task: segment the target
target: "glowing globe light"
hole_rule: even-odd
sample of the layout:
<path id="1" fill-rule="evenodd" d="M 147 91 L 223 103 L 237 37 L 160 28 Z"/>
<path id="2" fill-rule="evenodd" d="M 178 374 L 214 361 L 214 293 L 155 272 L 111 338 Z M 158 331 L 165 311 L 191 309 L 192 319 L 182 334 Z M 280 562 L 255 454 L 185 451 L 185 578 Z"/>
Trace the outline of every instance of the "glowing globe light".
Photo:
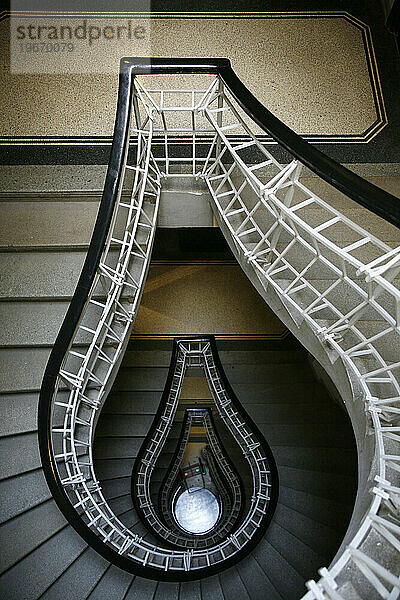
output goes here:
<path id="1" fill-rule="evenodd" d="M 190 533 L 197 534 L 202 534 L 208 532 L 214 527 L 218 520 L 220 515 L 220 506 L 218 500 L 212 492 L 205 488 L 192 488 L 183 492 L 177 499 L 174 510 L 176 519 L 181 528 Z"/>

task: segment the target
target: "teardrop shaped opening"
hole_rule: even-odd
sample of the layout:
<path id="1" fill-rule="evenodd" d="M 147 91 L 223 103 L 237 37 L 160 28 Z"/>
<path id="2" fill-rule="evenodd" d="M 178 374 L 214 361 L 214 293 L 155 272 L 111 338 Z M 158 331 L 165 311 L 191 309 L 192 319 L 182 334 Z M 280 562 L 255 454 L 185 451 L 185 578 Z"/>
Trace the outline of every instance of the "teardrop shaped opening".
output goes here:
<path id="1" fill-rule="evenodd" d="M 278 482 L 275 464 L 269 447 L 261 433 L 243 408 L 233 391 L 222 368 L 214 338 L 210 336 L 194 336 L 175 340 L 168 376 L 157 412 L 134 465 L 132 476 L 132 495 L 136 511 L 142 521 L 159 539 L 181 548 L 208 548 L 208 557 L 218 563 L 223 540 L 235 536 L 239 551 L 250 541 L 254 544 L 271 519 L 278 494 Z M 177 499 L 183 491 L 194 493 L 200 490 L 209 491 L 215 499 L 222 497 L 224 512 L 218 526 L 200 538 L 184 534 L 177 530 L 175 512 Z M 211 399 L 202 409 L 194 407 L 192 399 L 182 415 L 181 395 L 185 378 L 198 378 L 198 370 L 204 371 Z M 221 423 L 220 428 L 228 430 L 224 435 L 231 439 L 229 443 L 247 465 L 245 471 L 238 467 L 239 461 L 233 468 L 232 461 L 221 442 L 213 412 Z M 175 445 L 176 449 L 158 492 L 154 495 L 154 487 L 158 487 L 160 468 L 160 458 L 165 458 L 165 449 Z M 177 444 L 175 438 L 177 429 L 182 431 Z M 246 489 L 243 484 L 245 478 L 250 482 Z M 223 477 L 218 476 L 218 470 L 223 470 Z M 200 521 L 208 516 L 199 514 Z M 157 495 L 161 499 L 157 507 Z M 246 478 L 240 472 L 246 472 Z"/>
<path id="2" fill-rule="evenodd" d="M 336 404 L 318 380 L 312 362 L 287 331 L 287 326 L 310 348 L 312 342 L 325 350 L 321 359 L 328 373 L 343 374 L 340 392 L 344 399 L 354 396 L 357 384 L 337 356 L 343 328 L 348 328 L 345 296 L 336 315 L 330 294 L 340 291 L 347 272 L 330 284 L 317 278 L 328 265 L 329 275 L 341 273 L 327 250 L 323 256 L 309 241 L 309 227 L 302 237 L 293 224 L 301 221 L 297 214 L 319 199 L 300 183 L 301 167 L 296 160 L 283 165 L 258 142 L 215 80 L 200 98 L 201 110 L 195 105 L 197 92 L 190 93 L 188 117 L 207 120 L 216 132 L 206 157 L 198 153 L 193 130 L 193 155 L 182 168 L 171 139 L 167 139 L 166 114 L 177 110 L 158 107 L 135 81 L 135 100 L 145 103 L 145 115 L 135 109 L 137 141 L 136 165 L 126 164 L 133 187 L 124 199 L 119 192 L 103 254 L 93 245 L 84 267 L 96 268 L 87 298 L 79 285 L 67 318 L 91 341 L 85 354 L 74 345 L 54 355 L 42 387 L 47 404 L 41 414 L 50 435 L 57 474 L 51 481 L 60 491 L 62 508 L 85 539 L 121 568 L 156 579 L 197 579 L 224 570 L 248 557 L 259 565 L 292 565 L 296 589 L 314 574 L 320 564 L 328 564 L 337 549 L 354 503 L 355 478 L 354 441 L 340 396 Z M 186 246 L 167 244 L 175 264 L 153 264 L 159 276 L 150 277 L 144 290 L 156 226 L 161 185 L 164 178 L 189 185 L 189 190 L 164 189 L 176 203 L 182 223 L 190 229 L 175 233 L 175 241 L 186 237 Z M 196 230 L 190 227 L 189 196 L 195 195 L 197 208 L 208 206 L 203 182 L 221 230 L 204 209 L 204 222 L 194 246 Z M 324 218 L 314 227 L 317 234 L 339 222 L 323 205 Z M 370 369 L 371 386 L 391 383 L 379 367 Z M 226 137 L 225 130 L 243 128 L 251 142 Z M 237 264 L 227 261 L 236 257 L 260 297 L 243 277 L 248 287 L 242 285 Z M 211 502 L 197 502 L 197 510 L 183 500 L 199 492 Z M 143 290 L 145 299 L 133 332 L 136 339 L 128 339 Z M 184 379 L 194 382 L 194 394 L 182 396 Z M 210 518 L 213 497 L 219 505 L 218 517 Z M 282 319 L 282 323 L 264 306 L 264 297 Z M 166 135 L 161 153 L 156 134 L 162 132 Z M 247 168 L 242 157 L 250 149 L 252 164 Z M 56 388 L 49 405 L 47 392 L 56 379 Z M 82 322 L 74 311 L 84 301 Z M 61 371 L 50 368 L 60 358 Z M 42 454 L 48 461 L 47 449 L 42 439 Z M 158 258 L 165 262 L 168 254 L 160 252 Z M 357 250 L 360 239 L 347 247 Z M 213 251 L 225 259 L 217 263 Z M 200 391 L 208 386 L 208 396 Z"/>
<path id="3" fill-rule="evenodd" d="M 265 305 L 253 301 L 253 289 L 232 261 L 230 253 L 218 230 L 198 230 L 163 229 L 157 234 L 152 263 L 142 301 L 143 316 L 140 312 L 119 373 L 99 419 L 95 437 L 94 454 L 95 469 L 108 501 L 115 509 L 121 522 L 135 534 L 157 545 L 173 548 L 208 548 L 208 535 L 216 532 L 226 513 L 222 497 L 209 489 L 204 483 L 193 485 L 195 492 L 217 501 L 214 510 L 192 511 L 196 496 L 185 487 L 183 479 L 191 467 L 198 468 L 204 446 L 200 422 L 193 423 L 167 503 L 169 521 L 161 509 L 162 487 L 170 472 L 184 436 L 184 418 L 188 411 L 210 410 L 213 400 L 207 380 L 199 365 L 189 366 L 180 391 L 176 423 L 157 461 L 149 486 L 151 498 L 163 527 L 170 528 L 177 537 L 169 540 L 157 534 L 152 520 L 148 521 L 138 508 L 130 478 L 163 400 L 173 348 L 174 324 L 182 310 L 182 326 L 191 335 L 190 324 L 203 331 L 213 324 L 215 306 L 223 305 L 225 331 L 216 335 L 216 345 L 229 382 L 247 412 L 271 447 L 279 475 L 279 498 L 275 513 L 259 542 L 249 552 L 264 561 L 281 552 L 287 558 L 289 548 L 309 548 L 306 561 L 296 559 L 304 577 L 311 577 L 322 556 L 326 565 L 333 558 L 345 534 L 353 509 L 357 484 L 357 458 L 352 428 L 343 404 L 335 387 L 320 369 L 314 369 L 314 361 Z M 251 475 L 240 452 L 229 441 L 229 433 L 220 421 L 216 426 L 226 453 L 239 473 L 245 500 L 241 508 L 241 519 L 251 503 Z M 208 235 L 209 254 L 196 250 L 196 238 L 200 249 L 203 235 Z M 251 331 L 245 314 L 251 314 L 253 328 L 270 326 L 270 332 Z M 240 298 L 240 303 L 227 303 L 228 281 L 232 284 L 230 296 Z M 186 306 L 192 306 L 191 319 L 185 313 Z M 228 328 L 236 317 L 236 332 Z M 156 338 L 153 331 L 157 328 L 164 332 Z M 172 305 L 173 320 L 166 318 Z M 171 257 L 171 248 L 175 248 L 174 261 Z M 201 309 L 196 315 L 194 305 Z"/>
<path id="4" fill-rule="evenodd" d="M 182 427 L 178 441 L 170 440 L 176 447 L 161 483 L 150 480 L 150 496 L 158 500 L 158 512 L 162 521 L 170 531 L 176 530 L 176 524 L 187 533 L 194 533 L 197 537 L 178 536 L 182 543 L 195 547 L 208 547 L 228 534 L 234 527 L 241 514 L 244 502 L 244 498 L 242 481 L 225 448 L 215 425 L 212 402 L 204 402 L 198 403 L 191 399 L 188 406 L 180 396 L 175 417 L 176 425 Z M 178 514 L 183 516 L 182 507 L 186 497 L 186 503 L 194 510 L 197 505 L 197 521 L 211 524 L 200 531 L 198 527 L 193 531 L 184 524 Z M 140 460 L 136 459 L 132 475 L 132 496 L 139 515 L 141 512 L 141 505 L 136 494 L 141 492 L 137 489 L 136 470 L 140 468 Z M 212 514 L 206 510 L 207 503 L 200 501 L 196 504 L 196 498 L 208 497 L 210 504 L 214 506 Z M 156 461 L 153 472 L 161 471 L 162 460 Z M 189 503 L 189 494 L 196 493 Z M 184 378 L 181 393 L 182 397 L 185 379 Z M 182 404 L 184 408 L 183 419 L 182 415 Z M 165 446 L 169 443 L 168 435 Z M 196 517 L 192 513 L 191 520 Z M 170 429 L 173 432 L 174 423 Z"/>

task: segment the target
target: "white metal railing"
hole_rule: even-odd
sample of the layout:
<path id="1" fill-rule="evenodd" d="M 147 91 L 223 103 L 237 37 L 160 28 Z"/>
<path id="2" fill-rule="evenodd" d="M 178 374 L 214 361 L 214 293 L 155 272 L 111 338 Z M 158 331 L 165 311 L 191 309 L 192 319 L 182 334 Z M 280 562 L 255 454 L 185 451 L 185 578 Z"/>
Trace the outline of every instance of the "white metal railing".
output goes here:
<path id="1" fill-rule="evenodd" d="M 139 564 L 166 571 L 185 571 L 206 568 L 236 554 L 248 544 L 261 525 L 269 503 L 270 473 L 267 460 L 245 426 L 230 407 L 216 371 L 212 374 L 211 354 L 207 358 L 208 375 L 218 399 L 223 393 L 224 418 L 236 433 L 245 449 L 255 477 L 253 498 L 247 515 L 233 535 L 210 548 L 202 550 L 170 550 L 156 546 L 133 533 L 119 520 L 107 503 L 94 470 L 92 449 L 94 428 L 101 408 L 120 363 L 137 310 L 147 271 L 156 224 L 161 178 L 167 174 L 160 167 L 163 160 L 155 158 L 152 149 L 152 139 L 161 132 L 155 123 L 161 114 L 148 100 L 150 94 L 136 81 L 134 98 L 136 126 L 131 127 L 131 134 L 138 136 L 137 165 L 128 164 L 125 156 L 121 185 L 110 230 L 96 277 L 74 336 L 61 368 L 54 396 L 51 430 L 52 449 L 57 473 L 66 494 L 86 525 L 105 543 L 120 554 Z M 171 392 L 179 388 L 184 370 L 177 370 Z M 193 169 L 205 164 L 206 158 L 194 158 L 190 161 Z M 167 155 L 164 161 L 167 168 L 175 161 Z M 193 100 L 199 92 L 190 91 L 189 97 Z M 85 336 L 82 352 L 80 345 L 82 331 Z M 138 101 L 142 102 L 142 114 L 137 107 Z M 127 200 L 126 189 L 129 185 L 131 190 Z M 134 181 L 129 182 L 129 173 Z"/>
<path id="2" fill-rule="evenodd" d="M 308 581 L 306 600 L 341 599 L 340 589 L 350 576 L 382 598 L 398 598 L 400 590 L 400 519 L 399 455 L 400 375 L 400 296 L 398 275 L 400 271 L 400 246 L 392 247 L 377 238 L 312 191 L 301 181 L 302 165 L 297 159 L 283 165 L 258 142 L 227 92 L 217 83 L 204 112 L 216 131 L 216 150 L 209 152 L 209 159 L 202 172 L 211 193 L 214 211 L 219 224 L 246 273 L 259 283 L 258 288 L 268 301 L 272 289 L 298 326 L 307 324 L 319 339 L 322 349 L 341 358 L 350 375 L 358 380 L 363 390 L 363 404 L 372 417 L 372 425 L 376 440 L 377 469 L 369 509 L 361 518 L 358 532 L 329 570 L 322 568 L 320 582 Z M 244 159 L 250 147 L 253 151 L 250 164 Z M 228 130 L 230 135 L 243 136 L 243 142 L 228 137 Z"/>
<path id="3" fill-rule="evenodd" d="M 175 544 L 191 548 L 195 547 L 207 554 L 207 559 L 213 565 L 221 560 L 221 550 L 233 555 L 247 545 L 257 531 L 267 511 L 270 498 L 270 470 L 267 458 L 263 453 L 261 444 L 254 433 L 238 414 L 226 389 L 213 357 L 209 341 L 200 339 L 178 341 L 178 351 L 175 370 L 173 375 L 169 393 L 153 433 L 143 452 L 135 476 L 135 496 L 139 504 L 138 509 L 143 513 L 145 520 L 156 532 L 160 537 Z M 150 485 L 151 477 L 169 434 L 176 412 L 186 368 L 194 365 L 204 368 L 217 411 L 241 449 L 251 469 L 253 482 L 253 492 L 248 512 L 232 535 L 218 542 L 221 536 L 218 527 L 210 538 L 215 537 L 214 545 L 199 542 L 195 545 L 193 539 L 165 526 L 158 515 L 151 499 Z M 210 431 L 210 422 L 208 422 L 208 436 L 213 446 L 220 446 Z M 223 532 L 226 536 L 233 523 L 229 518 L 225 523 Z M 237 506 L 231 516 L 236 521 L 238 514 Z M 229 467 L 228 473 L 235 477 Z"/>
<path id="4" fill-rule="evenodd" d="M 137 165 L 125 169 L 135 175 L 129 202 L 119 197 L 112 228 L 96 280 L 86 306 L 87 318 L 96 324 L 91 326 L 82 320 L 59 375 L 59 392 L 54 402 L 52 437 L 58 472 L 71 500 L 90 528 L 119 553 L 145 565 L 165 570 L 195 570 L 212 565 L 208 551 L 164 551 L 130 533 L 110 510 L 94 474 L 91 445 L 95 420 L 119 363 L 144 282 L 156 220 L 161 179 L 179 174 L 206 180 L 216 218 L 240 264 L 266 300 L 277 297 L 300 332 L 306 327 L 333 361 L 340 357 L 351 379 L 358 381 L 364 397 L 353 399 L 368 412 L 376 444 L 376 460 L 373 469 L 374 478 L 368 510 L 359 519 L 357 533 L 329 569 L 320 568 L 321 580 L 308 582 L 307 600 L 345 599 L 344 583 L 360 581 L 378 597 L 393 600 L 399 596 L 400 504 L 400 405 L 399 362 L 400 293 L 399 288 L 400 248 L 384 243 L 337 209 L 327 187 L 325 201 L 304 183 L 305 172 L 299 160 L 281 160 L 278 147 L 269 151 L 258 142 L 249 118 L 245 116 L 218 77 L 203 90 L 148 90 L 135 79 L 135 108 L 140 103 L 141 115 L 132 133 L 139 139 Z M 214 398 L 218 398 L 225 420 L 245 446 L 244 427 L 225 398 L 212 362 L 205 357 L 205 365 Z M 238 534 L 235 539 L 219 545 L 219 562 L 237 552 Z M 175 157 L 171 146 L 179 135 L 187 141 L 185 158 Z M 88 351 L 75 349 L 82 332 L 88 337 Z M 190 127 L 179 127 L 179 114 L 189 114 Z M 97 299 L 99 282 L 105 287 L 106 299 Z M 117 232 L 122 211 L 126 211 L 122 234 Z"/>
<path id="5" fill-rule="evenodd" d="M 239 481 L 222 449 L 212 423 L 209 410 L 196 408 L 197 409 L 186 409 L 185 413 L 183 429 L 177 453 L 172 464 L 169 469 L 165 482 L 161 485 L 160 494 L 160 510 L 162 517 L 168 528 L 174 531 L 178 536 L 180 544 L 191 547 L 204 547 L 214 544 L 231 530 L 240 513 L 243 500 L 241 486 Z M 176 488 L 181 486 L 181 482 L 177 479 L 180 471 L 183 466 L 182 461 L 189 438 L 191 428 L 194 424 L 204 427 L 208 447 L 203 449 L 201 456 L 212 472 L 211 479 L 222 499 L 222 517 L 214 529 L 202 536 L 194 536 L 190 534 L 182 535 L 182 531 L 177 525 L 172 513 L 171 499 Z M 219 464 L 219 468 L 223 473 L 232 497 L 232 501 L 224 483 L 219 475 L 215 462 Z"/>

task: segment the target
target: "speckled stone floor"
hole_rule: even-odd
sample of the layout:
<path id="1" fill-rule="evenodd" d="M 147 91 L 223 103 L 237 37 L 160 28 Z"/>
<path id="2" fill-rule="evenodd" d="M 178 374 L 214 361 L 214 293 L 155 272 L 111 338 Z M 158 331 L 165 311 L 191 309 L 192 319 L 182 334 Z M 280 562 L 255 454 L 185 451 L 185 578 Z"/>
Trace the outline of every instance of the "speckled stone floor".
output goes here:
<path id="1" fill-rule="evenodd" d="M 267 11 L 259 0 L 236 3 L 234 9 L 221 2 L 211 7 L 207 1 L 185 4 L 175 0 L 167 6 L 160 2 L 152 3 L 152 19 L 133 13 L 121 15 L 108 13 L 94 21 L 100 29 L 110 22 L 112 32 L 129 20 L 143 28 L 142 39 L 98 39 L 89 44 L 88 40 L 74 40 L 74 51 L 49 54 L 23 50 L 29 41 L 27 29 L 32 19 L 36 26 L 33 34 L 36 38 L 38 23 L 49 27 L 53 14 L 41 20 L 36 17 L 18 17 L 9 31 L 10 18 L 6 15 L 0 26 L 0 37 L 3 47 L 2 84 L 5 91 L 0 98 L 1 147 L 0 156 L 3 163 L 42 163 L 107 164 L 115 112 L 118 61 L 122 55 L 187 56 L 224 56 L 230 58 L 234 68 L 247 86 L 275 114 L 296 131 L 316 143 L 323 142 L 322 149 L 342 162 L 400 162 L 399 123 L 400 65 L 393 36 L 386 30 L 379 0 L 368 2 L 349 0 L 344 4 L 332 1 L 270 2 Z M 86 21 L 88 27 L 93 25 L 88 15 L 80 13 L 66 21 L 72 29 Z M 23 27 L 25 38 L 17 43 L 16 26 Z M 183 81 L 175 79 L 167 85 L 181 86 Z M 12 41 L 10 62 L 9 35 Z"/>

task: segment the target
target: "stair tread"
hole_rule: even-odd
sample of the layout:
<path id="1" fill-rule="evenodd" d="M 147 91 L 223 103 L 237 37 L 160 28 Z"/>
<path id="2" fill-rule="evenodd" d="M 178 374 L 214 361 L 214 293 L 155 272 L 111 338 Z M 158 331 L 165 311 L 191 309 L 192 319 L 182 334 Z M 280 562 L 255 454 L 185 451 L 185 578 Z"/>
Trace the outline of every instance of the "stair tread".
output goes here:
<path id="1" fill-rule="evenodd" d="M 303 596 L 305 592 L 304 581 L 300 574 L 294 568 L 274 547 L 270 542 L 263 538 L 253 551 L 252 553 L 261 567 L 266 573 L 274 587 L 285 600 L 297 600 Z"/>
<path id="2" fill-rule="evenodd" d="M 38 468 L 36 470 L 20 474 L 4 480 L 0 482 L 0 497 L 2 498 L 1 517 L 1 522 L 11 519 L 44 502 L 51 498 L 51 494 L 47 485 L 42 469 Z"/>
<path id="3" fill-rule="evenodd" d="M 302 491 L 331 500 L 335 499 L 347 503 L 355 500 L 355 496 L 357 485 L 356 476 L 351 475 L 339 477 L 342 487 L 335 484 L 336 474 L 317 472 L 298 469 L 281 465 L 279 469 L 279 478 L 281 485 Z M 316 480 L 316 473 L 320 479 Z"/>
<path id="4" fill-rule="evenodd" d="M 12 394 L 8 395 L 0 394 L 0 436 L 31 432 L 37 430 L 37 416 L 38 394 Z"/>
<path id="5" fill-rule="evenodd" d="M 278 503 L 276 510 L 273 517 L 273 521 L 279 524 L 286 530 L 291 533 L 311 549 L 319 556 L 325 557 L 329 563 L 338 549 L 338 533 L 336 529 L 333 529 L 306 516 L 288 507 Z"/>
<path id="6" fill-rule="evenodd" d="M 317 522 L 321 522 L 329 527 L 343 530 L 346 520 L 349 521 L 353 508 L 353 504 L 345 504 L 332 500 L 327 499 L 317 495 L 313 495 L 307 491 L 297 490 L 280 484 L 279 495 L 279 503 L 299 512 Z"/>
<path id="7" fill-rule="evenodd" d="M 34 550 L 39 545 L 51 538 L 66 525 L 65 519 L 52 498 L 43 504 L 37 506 L 9 521 L 0 527 L 0 534 L 2 541 L 2 546 L 3 550 L 0 559 L 0 568 L 1 572 L 7 570 Z"/>
<path id="8" fill-rule="evenodd" d="M 131 477 L 134 458 L 99 458 L 95 456 L 95 460 L 94 461 L 96 470 L 96 474 L 99 480 L 105 480 L 111 481 L 125 477 Z"/>
<path id="9" fill-rule="evenodd" d="M 87 598 L 87 600 L 110 600 L 111 597 L 114 600 L 123 600 L 125 595 L 134 579 L 133 575 L 124 571 L 113 565 L 110 565 L 108 569 L 103 574 Z"/>
<path id="10" fill-rule="evenodd" d="M 119 514 L 126 511 L 126 510 L 133 509 L 133 505 L 132 498 L 130 494 L 125 495 L 118 498 L 108 500 L 108 504 L 115 514 Z"/>
<path id="11" fill-rule="evenodd" d="M 136 575 L 124 600 L 153 600 L 154 594 L 159 582 L 153 580 L 147 579 L 142 578 Z M 109 600 L 109 596 L 104 598 L 104 600 Z M 96 599 L 100 600 L 100 598 Z"/>
<path id="12" fill-rule="evenodd" d="M 6 596 L 8 600 L 36 600 L 65 570 L 82 551 L 87 545 L 84 541 L 70 526 L 66 526 L 59 532 L 53 536 L 6 572 L 0 576 L 0 588 L 7 591 Z"/>
<path id="13" fill-rule="evenodd" d="M 154 415 L 158 408 L 162 393 L 159 391 L 125 391 L 117 392 L 112 389 L 106 401 L 102 410 L 102 415 L 117 414 L 149 414 Z"/>
<path id="14" fill-rule="evenodd" d="M 229 599 L 237 597 L 241 600 L 251 600 L 251 599 L 242 580 L 236 567 L 236 566 L 220 573 L 219 576 L 224 597 Z"/>
<path id="15" fill-rule="evenodd" d="M 326 561 L 325 557 L 318 554 L 311 548 L 290 531 L 282 527 L 278 521 L 273 520 L 266 533 L 266 538 L 294 567 L 298 573 L 302 575 L 305 580 L 318 578 L 318 569 L 322 566 L 328 566 L 329 562 Z"/>
<path id="16" fill-rule="evenodd" d="M 318 471 L 326 473 L 333 473 L 345 476 L 353 477 L 357 477 L 357 459 L 355 450 L 352 448 L 345 448 L 319 447 L 317 451 L 313 448 L 299 448 L 280 446 L 270 446 L 279 469 L 279 467 L 283 466 L 296 469 L 304 469 L 308 471 Z"/>
<path id="17" fill-rule="evenodd" d="M 144 439 L 143 437 L 131 437 L 133 436 L 125 437 L 114 436 L 110 438 L 98 438 L 95 443 L 94 454 L 97 459 L 108 459 L 112 458 L 117 459 L 133 459 L 137 456 Z"/>
<path id="18" fill-rule="evenodd" d="M 154 600 L 179 600 L 179 592 L 180 584 L 175 582 L 160 582 L 157 588 L 154 596 Z"/>
<path id="19" fill-rule="evenodd" d="M 224 369 L 237 364 L 241 365 L 256 364 L 271 364 L 280 363 L 289 364 L 304 363 L 306 359 L 303 349 L 281 350 L 248 350 L 244 349 L 228 350 L 223 350 L 219 349 L 219 354 L 222 365 Z"/>
<path id="20" fill-rule="evenodd" d="M 108 500 L 125 495 L 131 494 L 131 477 L 129 476 L 127 477 L 122 477 L 118 479 L 110 480 L 102 480 L 100 479 L 103 492 Z"/>
<path id="21" fill-rule="evenodd" d="M 341 484 L 345 485 L 349 485 L 353 483 L 357 477 L 357 473 L 345 473 L 331 472 L 326 469 L 322 468 L 317 469 L 309 468 L 303 468 L 302 470 L 300 466 L 285 465 L 277 463 L 279 467 L 287 469 L 287 473 L 292 473 L 294 474 L 299 471 L 305 476 L 318 477 L 320 482 L 332 483 L 333 481 L 340 486 Z M 300 450 L 304 450 L 301 447 Z"/>
<path id="22" fill-rule="evenodd" d="M 318 402 L 318 410 L 316 410 L 316 402 L 313 400 L 306 399 L 297 401 L 295 408 L 288 404 L 279 402 L 269 403 L 267 408 L 264 404 L 252 404 L 245 407 L 250 416 L 259 423 L 271 424 L 286 424 L 290 423 L 307 424 L 327 424 L 350 427 L 348 417 L 337 407 L 330 401 Z"/>
<path id="23" fill-rule="evenodd" d="M 307 400 L 296 404 L 295 410 L 288 404 L 277 401 L 269 403 L 268 407 L 263 403 L 244 404 L 249 415 L 254 421 L 268 425 L 295 423 L 300 424 L 326 424 L 342 426 L 348 426 L 348 435 L 352 434 L 348 419 L 344 413 L 330 401 L 319 402 L 317 412 L 314 401 Z M 122 412 L 105 413 L 96 430 L 96 437 L 129 436 L 133 437 L 146 435 L 154 419 L 155 414 L 142 414 L 132 409 L 130 412 Z M 185 411 L 177 409 L 176 417 L 180 422 Z"/>
<path id="24" fill-rule="evenodd" d="M 317 447 L 325 448 L 328 444 L 338 448 L 352 448 L 354 443 L 347 430 L 335 430 L 329 423 L 316 424 L 312 423 L 300 424 L 293 423 L 289 424 L 282 424 L 277 427 L 274 425 L 259 423 L 259 428 L 268 442 L 272 446 Z"/>
<path id="25" fill-rule="evenodd" d="M 201 590 L 199 581 L 192 581 L 190 582 L 181 582 L 180 587 L 179 600 L 201 600 Z"/>
<path id="26" fill-rule="evenodd" d="M 297 382 L 305 382 L 314 381 L 314 377 L 308 364 L 289 363 L 285 364 L 280 363 L 278 364 L 256 365 L 252 364 L 244 365 L 227 365 L 225 371 L 227 378 L 231 384 L 245 384 L 249 382 L 255 385 L 272 383 L 286 376 L 289 368 L 293 380 Z M 130 389 L 135 391 L 142 390 L 156 391 L 164 389 L 168 371 L 168 367 L 153 367 L 149 366 L 141 367 L 126 367 L 122 364 L 114 384 L 114 390 L 118 391 Z"/>
<path id="27" fill-rule="evenodd" d="M 307 397 L 313 397 L 314 392 L 318 384 L 314 381 L 291 381 L 286 377 L 280 382 L 275 382 L 259 384 L 255 384 L 251 382 L 243 383 L 234 383 L 230 382 L 237 396 L 244 406 L 254 403 L 277 403 L 275 402 L 284 403 L 297 404 L 299 396 L 304 394 Z"/>
<path id="28" fill-rule="evenodd" d="M 47 590 L 41 598 L 44 600 L 58 600 L 64 596 L 66 590 L 68 590 L 68 600 L 81 600 L 87 596 L 102 576 L 107 568 L 108 562 L 104 559 L 92 548 L 88 547 L 83 552 L 62 574 Z"/>
<path id="29" fill-rule="evenodd" d="M 124 515 L 119 515 L 119 517 L 118 517 L 124 525 L 132 531 L 134 530 L 135 526 L 139 523 L 139 519 L 137 515 L 137 514 L 132 511 L 128 512 Z"/>
<path id="30" fill-rule="evenodd" d="M 201 592 L 202 600 L 225 600 L 222 589 L 220 581 L 218 575 L 214 575 L 209 577 L 205 578 L 200 581 Z"/>
<path id="31" fill-rule="evenodd" d="M 0 472 L 0 480 L 22 474 L 22 473 L 38 469 L 41 465 L 37 441 L 37 433 L 27 433 L 16 436 L 12 436 L 0 439 L 0 455 L 8 459 L 1 461 Z"/>
<path id="32" fill-rule="evenodd" d="M 265 600 L 266 598 L 269 600 L 284 600 L 278 592 L 273 586 L 267 575 L 252 555 L 249 555 L 239 563 L 238 562 L 237 568 L 241 578 L 251 599 L 252 600 Z"/>
<path id="33" fill-rule="evenodd" d="M 282 350 L 278 351 L 274 350 L 227 350 L 219 349 L 219 354 L 223 367 L 227 369 L 230 365 L 243 364 L 260 364 L 283 363 L 288 364 L 305 362 L 304 352 L 298 349 L 290 350 Z M 172 343 L 170 349 L 138 350 L 128 348 L 124 357 L 124 366 L 128 366 L 169 367 L 171 356 Z"/>
<path id="34" fill-rule="evenodd" d="M 107 418 L 100 419 L 96 429 L 96 438 L 107 437 L 121 437 L 125 435 L 135 437 L 139 437 L 146 436 L 154 419 L 154 415 L 142 415 L 138 414 L 130 415 L 113 414 L 106 417 Z"/>

